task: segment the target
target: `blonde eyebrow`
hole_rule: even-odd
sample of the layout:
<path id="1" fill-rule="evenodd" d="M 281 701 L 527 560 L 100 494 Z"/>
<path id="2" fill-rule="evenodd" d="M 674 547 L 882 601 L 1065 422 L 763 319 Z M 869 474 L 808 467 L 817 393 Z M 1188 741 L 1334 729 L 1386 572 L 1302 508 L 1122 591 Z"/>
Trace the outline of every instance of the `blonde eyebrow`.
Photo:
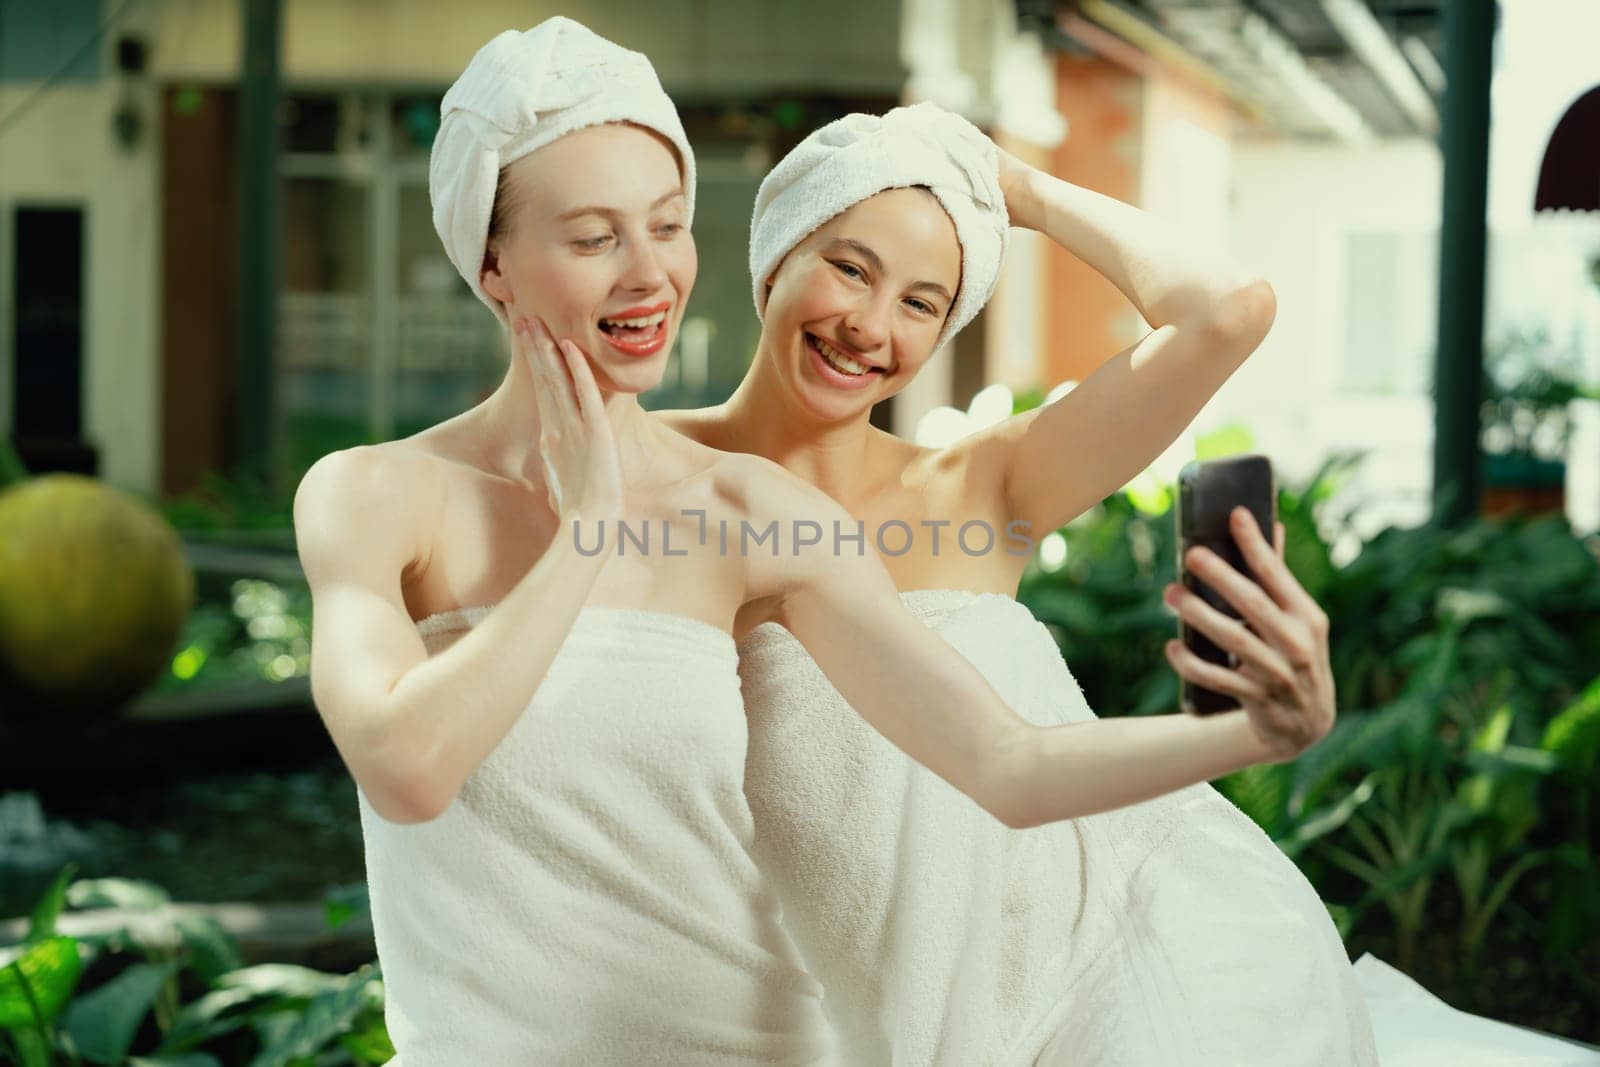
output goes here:
<path id="1" fill-rule="evenodd" d="M 599 215 L 603 217 L 615 217 L 621 213 L 617 209 L 596 205 L 589 205 L 572 209 L 556 217 L 555 222 L 565 222 L 586 215 Z M 663 195 L 651 204 L 647 210 L 653 211 L 663 206 L 675 198 L 684 196 L 684 190 L 680 187 Z"/>

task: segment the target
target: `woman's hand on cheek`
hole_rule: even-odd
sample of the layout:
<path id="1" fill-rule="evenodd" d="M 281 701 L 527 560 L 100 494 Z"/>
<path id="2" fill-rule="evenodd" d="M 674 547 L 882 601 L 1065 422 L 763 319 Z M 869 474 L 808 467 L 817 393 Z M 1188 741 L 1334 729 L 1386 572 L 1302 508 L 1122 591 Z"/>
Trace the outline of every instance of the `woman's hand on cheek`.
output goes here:
<path id="1" fill-rule="evenodd" d="M 541 320 L 517 318 L 514 342 L 519 356 L 528 362 L 539 412 L 539 449 L 544 465 L 548 501 L 553 511 L 564 520 L 581 516 L 590 519 L 620 516 L 622 501 L 622 481 L 619 456 L 612 427 L 587 358 L 571 340 L 557 343 Z"/>

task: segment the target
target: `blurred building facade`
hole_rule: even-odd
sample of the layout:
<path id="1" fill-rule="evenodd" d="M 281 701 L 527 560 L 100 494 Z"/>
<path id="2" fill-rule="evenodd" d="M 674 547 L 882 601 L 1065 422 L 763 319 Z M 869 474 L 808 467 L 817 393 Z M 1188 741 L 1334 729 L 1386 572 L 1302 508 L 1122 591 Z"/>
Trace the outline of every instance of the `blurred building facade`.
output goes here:
<path id="1" fill-rule="evenodd" d="M 1053 68 L 1036 40 L 1019 34 L 1011 4 L 921 0 L 910 3 L 611 2 L 285 0 L 281 8 L 280 207 L 281 261 L 276 354 L 281 443 L 291 471 L 332 447 L 406 434 L 470 406 L 500 380 L 505 360 L 497 326 L 454 273 L 431 226 L 426 163 L 443 91 L 488 38 L 560 12 L 649 55 L 683 113 L 698 155 L 700 183 L 696 229 L 702 268 L 670 376 L 653 403 L 700 403 L 726 396 L 742 372 L 757 335 L 745 264 L 750 206 L 764 171 L 810 128 L 853 109 L 881 110 L 916 95 L 941 95 L 991 126 L 997 114 L 1052 130 Z M 0 191 L 5 331 L 0 350 L 0 422 L 36 466 L 86 466 L 125 488 L 185 490 L 206 470 L 227 468 L 242 397 L 236 389 L 239 93 L 243 6 L 235 0 L 70 1 L 45 7 L 9 0 L 0 5 Z M 71 243 L 73 262 L 57 265 L 52 289 L 40 273 L 45 249 Z M 1012 301 L 1012 316 L 1039 315 L 1037 301 Z M 950 399 L 933 379 L 921 405 Z M 907 415 L 883 412 L 884 423 L 905 425 Z"/>
<path id="2" fill-rule="evenodd" d="M 702 268 L 667 382 L 646 403 L 671 407 L 720 400 L 741 376 L 757 337 L 745 259 L 750 204 L 764 171 L 807 131 L 844 112 L 930 98 L 966 114 L 1015 153 L 1067 179 L 1149 209 L 1230 252 L 1273 282 L 1280 307 L 1273 335 L 1196 420 L 1196 430 L 1241 420 L 1288 475 L 1307 474 L 1330 448 L 1358 445 L 1378 450 L 1372 493 L 1425 515 L 1440 172 L 1434 129 L 1440 90 L 1438 3 L 1154 0 L 590 0 L 586 2 L 283 0 L 279 169 L 281 258 L 275 359 L 283 465 L 293 472 L 330 448 L 409 433 L 467 407 L 499 382 L 505 360 L 497 326 L 453 272 L 431 227 L 426 162 L 443 91 L 489 37 L 560 12 L 649 55 L 682 111 L 701 166 L 696 232 Z M 87 462 L 115 485 L 177 492 L 229 463 L 241 397 L 237 378 L 241 6 L 240 0 L 0 0 L 0 426 L 45 463 Z M 1600 372 L 1600 295 L 1582 268 L 1587 219 L 1533 220 L 1531 186 L 1544 136 L 1596 73 L 1573 49 L 1555 53 L 1531 26 L 1570 27 L 1582 0 L 1520 0 L 1502 6 L 1491 183 L 1490 324 L 1538 314 L 1580 337 L 1593 371 Z M 988 383 L 1022 389 L 1081 379 L 1148 328 L 1125 298 L 1078 260 L 1034 233 L 1017 233 L 996 300 L 876 421 L 909 437 L 932 408 L 964 405 Z M 1193 445 L 1188 435 L 1162 461 L 1173 468 Z"/>

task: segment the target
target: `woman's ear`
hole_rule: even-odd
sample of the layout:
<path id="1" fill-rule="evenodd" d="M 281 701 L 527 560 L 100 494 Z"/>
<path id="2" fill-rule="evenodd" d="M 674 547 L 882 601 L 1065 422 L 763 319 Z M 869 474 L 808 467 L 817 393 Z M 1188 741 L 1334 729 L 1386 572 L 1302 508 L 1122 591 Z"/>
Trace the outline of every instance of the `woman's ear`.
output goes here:
<path id="1" fill-rule="evenodd" d="M 509 305 L 513 302 L 512 295 L 498 265 L 498 251 L 491 245 L 486 249 L 480 274 L 480 285 L 486 293 L 503 304 Z"/>

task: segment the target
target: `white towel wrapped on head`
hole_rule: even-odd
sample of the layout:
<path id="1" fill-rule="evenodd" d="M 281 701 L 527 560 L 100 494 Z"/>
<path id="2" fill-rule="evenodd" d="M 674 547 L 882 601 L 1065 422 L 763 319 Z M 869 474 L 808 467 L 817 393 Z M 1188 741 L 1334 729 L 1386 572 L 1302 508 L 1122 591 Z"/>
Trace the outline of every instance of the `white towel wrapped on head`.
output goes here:
<path id="1" fill-rule="evenodd" d="M 555 16 L 526 31 L 504 30 L 480 49 L 441 101 L 441 125 L 431 149 L 429 179 L 434 225 L 453 264 L 477 296 L 508 326 L 504 307 L 482 289 L 480 278 L 492 207 L 501 168 L 577 129 L 613 122 L 628 122 L 651 129 L 672 141 L 679 155 L 687 204 L 687 222 L 692 223 L 695 187 L 694 155 L 675 109 L 645 55 L 615 45 L 572 19 Z"/>
<path id="2" fill-rule="evenodd" d="M 752 221 L 750 263 L 757 314 L 765 316 L 765 282 L 791 250 L 825 223 L 861 201 L 889 189 L 916 186 L 929 187 L 954 222 L 962 252 L 961 282 L 936 346 L 941 346 L 968 324 L 993 294 L 1008 240 L 1009 221 L 998 177 L 998 152 L 992 141 L 967 120 L 930 102 L 894 109 L 881 116 L 853 112 L 816 130 L 790 151 L 764 179 L 757 194 Z"/>

